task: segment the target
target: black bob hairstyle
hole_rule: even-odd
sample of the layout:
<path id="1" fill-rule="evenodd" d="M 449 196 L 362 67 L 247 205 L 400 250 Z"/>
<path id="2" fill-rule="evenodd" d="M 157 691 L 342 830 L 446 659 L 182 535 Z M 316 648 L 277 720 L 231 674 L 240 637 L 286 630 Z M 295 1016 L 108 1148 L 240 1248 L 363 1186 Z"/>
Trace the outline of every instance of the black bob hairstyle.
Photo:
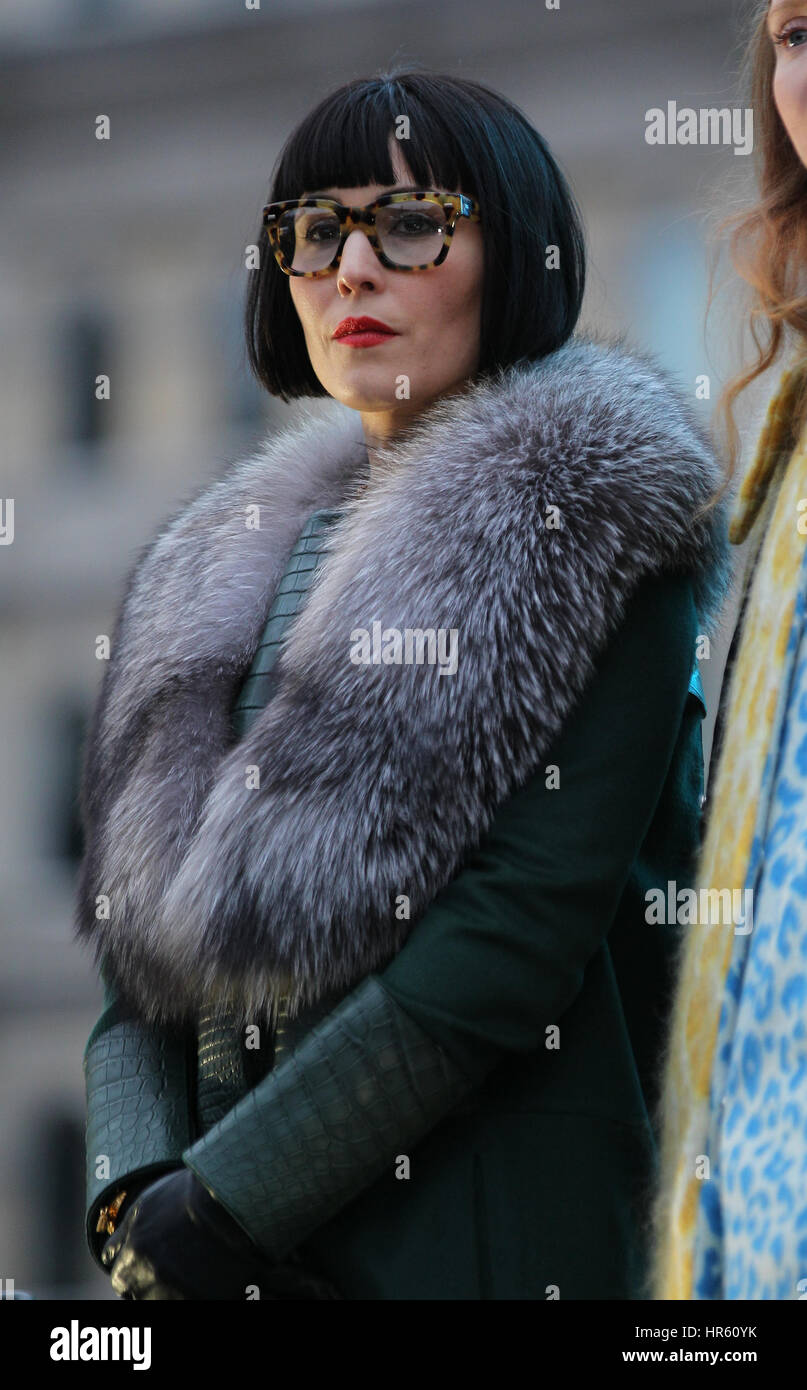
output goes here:
<path id="1" fill-rule="evenodd" d="M 476 81 L 436 72 L 389 71 L 345 83 L 323 99 L 293 131 L 277 159 L 267 202 L 292 199 L 320 187 L 350 188 L 377 183 L 388 187 L 398 181 L 390 160 L 389 143 L 399 117 L 408 116 L 409 138 L 400 142 L 404 157 L 418 185 L 465 193 L 480 199 L 483 242 L 483 291 L 480 356 L 476 377 L 523 360 L 534 361 L 561 347 L 574 330 L 580 311 L 585 279 L 585 244 L 581 217 L 567 183 L 541 136 L 512 102 Z M 263 225 L 258 236 L 259 268 L 250 269 L 245 307 L 246 350 L 249 367 L 266 391 L 283 399 L 328 394 L 313 371 L 301 325 L 289 293 L 289 280 L 276 263 Z M 546 269 L 547 246 L 558 246 L 559 269 Z"/>

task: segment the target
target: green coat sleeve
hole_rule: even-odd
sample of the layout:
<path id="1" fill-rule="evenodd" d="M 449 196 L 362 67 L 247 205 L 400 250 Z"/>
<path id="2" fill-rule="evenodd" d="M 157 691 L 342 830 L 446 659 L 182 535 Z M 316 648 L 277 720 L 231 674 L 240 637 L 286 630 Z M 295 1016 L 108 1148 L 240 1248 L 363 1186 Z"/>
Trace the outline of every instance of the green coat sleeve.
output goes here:
<path id="1" fill-rule="evenodd" d="M 696 620 L 689 580 L 672 576 L 643 583 L 577 707 L 545 761 L 560 768 L 560 787 L 549 791 L 542 769 L 502 806 L 483 842 L 431 904 L 392 963 L 350 992 L 257 1087 L 183 1154 L 183 1160 L 270 1258 L 279 1259 L 366 1188 L 472 1090 L 504 1055 L 542 1047 L 546 1024 L 556 1022 L 580 990 L 584 969 L 608 933 L 621 893 L 664 786 L 681 722 L 694 660 Z"/>
<path id="2" fill-rule="evenodd" d="M 190 1075 L 190 1033 L 147 1029 L 125 1009 L 102 969 L 105 992 L 103 1010 L 88 1038 L 83 1057 L 87 1108 L 85 1152 L 86 1166 L 85 1228 L 88 1245 L 96 1262 L 106 1236 L 96 1232 L 99 1210 L 123 1187 L 127 1192 L 127 1205 L 140 1189 L 164 1173 L 182 1165 L 181 1153 L 192 1138 Z"/>

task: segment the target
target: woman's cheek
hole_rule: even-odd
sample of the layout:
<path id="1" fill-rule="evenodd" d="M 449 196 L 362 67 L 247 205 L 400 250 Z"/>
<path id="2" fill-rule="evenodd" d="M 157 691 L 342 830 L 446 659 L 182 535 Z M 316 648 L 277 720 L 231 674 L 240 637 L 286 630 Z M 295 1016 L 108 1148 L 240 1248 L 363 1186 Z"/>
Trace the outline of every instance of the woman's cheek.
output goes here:
<path id="1" fill-rule="evenodd" d="M 774 76 L 773 87 L 774 102 L 793 146 L 802 163 L 807 165 L 807 63 L 783 67 L 780 63 Z"/>

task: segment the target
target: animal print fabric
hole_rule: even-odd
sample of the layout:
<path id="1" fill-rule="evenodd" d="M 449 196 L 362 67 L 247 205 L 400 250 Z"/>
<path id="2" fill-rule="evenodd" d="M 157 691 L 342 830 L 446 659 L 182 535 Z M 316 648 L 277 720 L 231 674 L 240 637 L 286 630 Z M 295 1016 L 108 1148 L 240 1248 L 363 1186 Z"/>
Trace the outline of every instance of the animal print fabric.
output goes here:
<path id="1" fill-rule="evenodd" d="M 694 1297 L 701 1299 L 794 1299 L 807 1294 L 807 635 L 804 622 L 807 582 L 807 562 L 803 558 L 789 642 L 794 667 L 779 725 L 779 739 L 771 747 L 766 771 L 772 783 L 765 824 L 753 841 L 748 880 L 755 885 L 752 932 L 735 935 L 720 1020 L 712 1080 L 709 1140 L 711 1179 L 700 1184 L 694 1258 Z"/>
<path id="2" fill-rule="evenodd" d="M 711 771 L 708 821 L 697 873 L 698 887 L 739 891 L 755 888 L 758 922 L 749 933 L 736 932 L 734 924 L 701 922 L 689 928 L 683 951 L 668 1040 L 663 1093 L 661 1171 L 655 1214 L 653 1298 L 676 1299 L 751 1296 L 736 1289 L 778 1287 L 786 1279 L 792 1289 L 793 1267 L 775 1282 L 761 1264 L 777 1259 L 779 1222 L 772 1214 L 778 1202 L 788 1203 L 782 1182 L 806 1179 L 787 1166 L 781 1124 L 795 1124 L 795 1111 L 787 1110 L 789 1078 L 800 1075 L 795 1045 L 805 1045 L 794 1033 L 787 1049 L 786 1030 L 797 1025 L 784 1005 L 793 1006 L 786 960 L 775 960 L 779 942 L 804 963 L 804 942 L 792 928 L 783 934 L 778 918 L 787 865 L 797 846 L 769 857 L 776 835 L 783 835 L 776 798 L 794 795 L 793 770 L 778 779 L 779 746 L 802 709 L 792 681 L 803 613 L 805 537 L 799 529 L 799 500 L 807 495 L 807 438 L 793 446 L 790 434 L 799 368 L 786 372 L 769 407 L 753 460 L 740 488 L 729 535 L 735 545 L 750 537 L 758 556 L 730 689 L 719 766 Z M 779 998 L 770 1002 L 771 1016 L 759 1017 L 763 978 L 779 989 Z M 751 1248 L 764 1227 L 769 1233 L 768 1256 Z M 743 1192 L 747 1184 L 757 1197 L 750 1213 Z M 777 1101 L 768 1085 L 775 1071 L 781 1087 Z M 757 1059 L 759 1077 L 766 1076 L 754 1089 L 753 1058 Z M 802 938 L 807 937 L 807 913 L 801 904 Z M 768 1125 L 768 1148 L 755 1127 Z M 771 1221 L 766 1227 L 760 1209 L 766 1200 Z M 803 1114 L 800 1145 L 807 1151 Z M 747 1135 L 737 1106 L 745 1106 Z"/>

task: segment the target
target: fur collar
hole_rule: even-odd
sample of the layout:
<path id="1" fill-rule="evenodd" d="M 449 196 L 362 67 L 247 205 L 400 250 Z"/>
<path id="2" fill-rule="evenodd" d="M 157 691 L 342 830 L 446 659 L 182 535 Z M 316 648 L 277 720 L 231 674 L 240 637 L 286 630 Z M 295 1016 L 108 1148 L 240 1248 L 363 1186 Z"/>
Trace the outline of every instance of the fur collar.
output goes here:
<path id="1" fill-rule="evenodd" d="M 312 417 L 274 436 L 183 505 L 140 553 L 129 574 L 85 751 L 81 790 L 86 846 L 78 884 L 77 935 L 94 946 L 96 960 L 148 1023 L 189 1022 L 203 1000 L 230 999 L 247 1019 L 272 1012 L 284 993 L 291 1012 L 384 966 L 487 829 L 497 807 L 541 765 L 641 577 L 671 566 L 692 573 L 700 630 L 712 634 L 730 581 L 725 507 L 693 525 L 690 515 L 720 481 L 720 470 L 680 391 L 653 359 L 613 342 L 576 337 L 540 362 L 503 369 L 432 405 L 411 430 L 385 449 L 364 495 L 355 492 L 368 467 L 359 416 L 334 402 L 330 419 Z M 291 547 L 311 510 L 344 506 L 307 601 L 284 642 L 276 694 L 237 745 L 228 724 L 236 688 L 251 662 Z M 442 675 L 439 664 L 354 664 L 349 657 L 353 629 L 456 628 L 459 669 Z M 409 918 L 399 921 L 400 894 L 409 898 Z M 248 786 L 249 769 L 258 766 L 261 786 Z"/>

